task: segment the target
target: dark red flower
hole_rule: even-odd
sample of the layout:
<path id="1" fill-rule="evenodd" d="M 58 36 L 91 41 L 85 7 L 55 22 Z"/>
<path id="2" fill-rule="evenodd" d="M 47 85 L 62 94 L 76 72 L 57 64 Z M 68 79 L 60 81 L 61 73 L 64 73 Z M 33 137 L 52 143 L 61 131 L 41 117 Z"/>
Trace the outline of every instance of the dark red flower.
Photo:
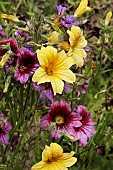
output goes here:
<path id="1" fill-rule="evenodd" d="M 26 83 L 30 75 L 32 75 L 39 65 L 38 63 L 37 54 L 30 51 L 30 50 L 26 48 L 23 48 L 19 49 L 19 51 L 17 55 L 18 56 L 17 63 L 17 70 L 16 70 L 14 75 L 17 81 L 18 79 L 22 84 Z"/>
<path id="2" fill-rule="evenodd" d="M 59 101 L 54 102 L 52 105 L 51 105 L 49 113 L 45 115 L 41 118 L 41 124 L 43 128 L 43 129 L 47 129 L 52 123 L 55 123 L 55 127 L 56 128 L 52 129 L 51 135 L 50 135 L 52 138 L 55 137 L 55 139 L 59 139 L 61 136 L 61 135 L 58 131 L 67 133 L 71 135 L 74 135 L 74 127 L 79 127 L 83 124 L 79 121 L 81 120 L 81 116 L 77 113 L 71 111 L 71 107 L 68 104 L 68 103 L 63 100 Z"/>

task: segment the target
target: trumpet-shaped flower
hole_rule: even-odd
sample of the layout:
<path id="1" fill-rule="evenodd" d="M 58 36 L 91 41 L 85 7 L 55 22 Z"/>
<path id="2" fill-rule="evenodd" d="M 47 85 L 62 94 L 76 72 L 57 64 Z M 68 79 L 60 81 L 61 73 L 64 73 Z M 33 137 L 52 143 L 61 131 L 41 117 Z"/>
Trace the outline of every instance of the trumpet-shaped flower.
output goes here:
<path id="1" fill-rule="evenodd" d="M 107 13 L 105 20 L 105 25 L 107 26 L 110 22 L 112 16 L 112 12 L 111 11 Z"/>
<path id="2" fill-rule="evenodd" d="M 78 8 L 76 10 L 74 14 L 74 15 L 77 19 L 79 17 L 84 13 L 88 11 L 91 11 L 91 8 L 87 6 L 88 4 L 88 0 L 81 0 L 81 1 Z"/>
<path id="3" fill-rule="evenodd" d="M 69 38 L 70 46 L 67 42 L 67 46 L 65 44 L 65 47 L 67 47 L 68 54 L 70 56 L 73 58 L 75 63 L 78 68 L 79 65 L 79 67 L 83 66 L 83 59 L 86 58 L 86 53 L 84 49 L 84 48 L 87 44 L 87 40 L 86 42 L 84 35 L 83 37 L 83 33 L 81 29 L 77 26 L 72 26 L 71 29 L 71 31 L 67 30 L 68 35 L 69 33 Z"/>
<path id="4" fill-rule="evenodd" d="M 58 93 L 61 94 L 63 90 L 64 86 L 64 84 L 63 80 L 67 82 L 71 83 L 75 82 L 75 74 L 69 69 L 74 63 L 73 59 L 71 57 L 67 57 L 65 52 L 63 51 L 57 53 L 57 49 L 53 48 L 55 47 L 47 46 L 49 47 L 44 47 L 40 50 L 37 50 L 38 59 L 40 64 L 40 66 L 35 72 L 32 78 L 32 81 L 37 83 L 40 84 L 44 83 L 49 82 L 51 83 L 54 94 L 55 96 L 57 92 Z"/>
<path id="5" fill-rule="evenodd" d="M 73 156 L 75 152 L 73 151 L 72 151 L 69 153 L 63 153 L 63 148 L 59 145 L 56 143 L 52 143 L 51 142 L 50 147 L 46 145 L 46 146 L 42 153 L 42 161 L 39 162 L 32 166 L 31 170 L 68 170 L 67 167 L 69 167 L 75 164 L 77 160 L 77 158 Z"/>
<path id="6" fill-rule="evenodd" d="M 0 17 L 11 21 L 14 22 L 19 22 L 19 20 L 16 16 L 4 14 L 0 14 Z"/>
<path id="7" fill-rule="evenodd" d="M 43 128 L 43 129 L 47 129 L 49 126 L 50 125 L 54 123 L 56 124 L 54 128 L 54 129 L 51 130 L 51 134 L 50 135 L 52 138 L 55 137 L 55 139 L 59 139 L 62 135 L 57 131 L 60 131 L 70 135 L 74 136 L 74 127 L 76 127 L 76 128 L 81 126 L 83 124 L 80 121 L 82 118 L 79 114 L 71 111 L 71 107 L 68 104 L 68 103 L 62 100 L 61 101 L 57 101 L 52 104 L 50 108 L 50 112 L 42 117 L 40 122 Z"/>
<path id="8" fill-rule="evenodd" d="M 29 77 L 31 76 L 38 67 L 39 66 L 37 58 L 36 53 L 31 52 L 31 51 L 26 48 L 23 48 L 19 49 L 19 51 L 17 55 L 18 56 L 17 63 L 17 69 L 14 74 L 14 75 L 17 81 L 18 80 L 21 81 L 19 82 L 23 84 L 27 82 Z"/>
<path id="9" fill-rule="evenodd" d="M 91 112 L 87 111 L 86 112 L 86 107 L 82 105 L 78 105 L 76 109 L 75 108 L 75 112 L 76 112 L 82 116 L 81 123 L 82 121 L 82 125 L 80 127 L 76 128 L 74 128 L 75 131 L 74 136 L 77 141 L 79 138 L 79 146 L 83 145 L 84 146 L 88 145 L 87 144 L 87 140 L 91 138 L 93 134 L 94 134 L 96 133 L 94 129 L 94 124 L 95 124 L 97 123 L 93 121 L 91 117 Z"/>

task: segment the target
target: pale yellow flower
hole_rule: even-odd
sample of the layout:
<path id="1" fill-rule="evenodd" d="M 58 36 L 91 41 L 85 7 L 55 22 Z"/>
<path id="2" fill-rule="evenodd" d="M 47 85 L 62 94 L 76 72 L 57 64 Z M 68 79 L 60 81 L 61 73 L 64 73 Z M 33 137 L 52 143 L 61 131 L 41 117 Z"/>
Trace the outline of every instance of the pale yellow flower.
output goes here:
<path id="1" fill-rule="evenodd" d="M 59 33 L 55 31 L 54 30 L 51 34 L 50 38 L 50 42 L 52 42 L 53 43 L 58 41 Z"/>
<path id="2" fill-rule="evenodd" d="M 91 8 L 87 6 L 88 4 L 88 0 L 81 0 L 80 4 L 79 5 L 74 14 L 74 15 L 77 19 L 79 17 L 84 13 L 88 11 L 91 11 Z"/>
<path id="3" fill-rule="evenodd" d="M 49 82 L 51 83 L 53 90 L 55 96 L 56 94 L 57 93 L 62 94 L 62 93 L 64 86 L 64 82 L 62 80 L 66 81 L 67 82 L 71 83 L 75 82 L 76 76 L 75 78 L 75 74 L 69 69 L 74 63 L 74 61 L 71 57 L 67 57 L 66 53 L 63 51 L 57 53 L 57 49 L 51 46 L 47 46 L 49 47 L 44 47 L 40 50 L 36 50 L 37 54 L 40 65 L 40 66 L 35 72 L 32 78 L 33 82 L 38 82 L 38 84 L 47 83 L 45 82 Z"/>
<path id="4" fill-rule="evenodd" d="M 9 54 L 5 54 L 5 56 L 4 54 L 0 62 L 0 68 L 3 68 L 5 64 L 10 57 L 9 58 Z"/>
<path id="5" fill-rule="evenodd" d="M 0 18 L 1 17 L 5 19 L 9 20 L 13 22 L 19 22 L 19 20 L 16 16 L 4 14 L 0 14 Z"/>
<path id="6" fill-rule="evenodd" d="M 84 62 L 84 60 L 82 59 L 86 58 L 86 53 L 84 49 L 84 48 L 87 44 L 87 40 L 86 42 L 84 35 L 83 37 L 83 33 L 81 29 L 77 26 L 72 26 L 71 29 L 71 31 L 67 30 L 68 35 L 69 33 L 69 37 L 70 47 L 68 52 L 68 56 L 73 58 L 75 63 L 77 67 L 82 67 Z"/>
<path id="7" fill-rule="evenodd" d="M 69 153 L 63 153 L 63 150 L 61 146 L 56 143 L 51 143 L 50 146 L 50 147 L 48 146 L 47 145 L 42 153 L 42 161 L 39 162 L 32 166 L 31 170 L 68 170 L 67 167 L 69 167 L 75 164 L 77 160 L 77 158 L 73 156 L 75 152 L 73 151 L 72 151 Z"/>
<path id="8" fill-rule="evenodd" d="M 105 25 L 107 26 L 110 22 L 112 16 L 112 12 L 111 11 L 107 13 L 105 20 Z"/>

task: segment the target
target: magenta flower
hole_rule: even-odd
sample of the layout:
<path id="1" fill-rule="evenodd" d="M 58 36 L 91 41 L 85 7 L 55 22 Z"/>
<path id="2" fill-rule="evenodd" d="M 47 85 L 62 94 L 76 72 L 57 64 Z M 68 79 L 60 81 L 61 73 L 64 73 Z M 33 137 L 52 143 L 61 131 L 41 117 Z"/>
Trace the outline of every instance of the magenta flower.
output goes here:
<path id="1" fill-rule="evenodd" d="M 16 39 L 12 38 L 9 38 L 9 39 L 2 41 L 0 41 L 0 47 L 1 45 L 0 50 L 0 56 L 3 56 L 8 50 L 7 49 L 3 49 L 2 46 L 3 45 L 7 45 L 9 42 L 11 50 L 13 53 L 17 53 L 18 49 L 18 45 Z"/>
<path id="2" fill-rule="evenodd" d="M 11 132 L 12 126 L 11 122 L 6 122 L 5 120 L 5 116 L 6 115 L 2 114 L 0 116 L 0 142 L 6 145 L 8 144 L 8 141 L 7 134 L 10 130 Z"/>
<path id="3" fill-rule="evenodd" d="M 74 130 L 75 130 L 74 136 L 76 140 L 79 140 L 79 146 L 83 146 L 81 145 L 86 146 L 87 144 L 87 140 L 91 138 L 93 134 L 94 134 L 96 133 L 94 129 L 94 124 L 96 124 L 96 122 L 94 122 L 91 118 L 91 112 L 87 111 L 86 112 L 86 107 L 81 105 L 78 105 L 76 109 L 75 110 L 76 113 L 81 114 L 79 115 L 83 118 L 79 121 L 81 121 L 82 125 L 76 128 L 75 126 Z"/>
<path id="4" fill-rule="evenodd" d="M 56 2 L 55 6 L 57 10 L 57 16 L 54 21 L 56 25 L 57 24 L 59 26 L 63 25 L 65 27 L 71 27 L 73 25 L 79 25 L 80 24 L 79 21 L 75 21 L 74 23 L 75 17 L 74 15 L 69 15 L 64 18 L 63 15 L 66 10 L 66 7 L 64 7 L 60 5 L 59 6 Z"/>
<path id="5" fill-rule="evenodd" d="M 51 105 L 49 113 L 45 115 L 41 118 L 41 124 L 43 128 L 43 129 L 47 129 L 52 123 L 55 123 L 55 126 L 50 135 L 52 139 L 54 137 L 56 138 L 54 139 L 59 139 L 61 136 L 61 134 L 57 132 L 60 131 L 67 133 L 71 135 L 74 135 L 74 130 L 75 126 L 76 128 L 81 126 L 83 124 L 79 121 L 81 120 L 81 116 L 77 113 L 71 111 L 71 108 L 66 101 L 62 100 L 61 101 L 57 101 L 52 104 Z"/>
<path id="6" fill-rule="evenodd" d="M 29 49 L 25 48 L 21 48 L 18 53 L 17 56 L 18 56 L 17 63 L 17 69 L 14 74 L 15 78 L 20 81 L 20 83 L 24 84 L 25 83 L 28 81 L 30 74 L 31 76 L 38 67 L 39 66 L 36 53 L 31 52 Z"/>

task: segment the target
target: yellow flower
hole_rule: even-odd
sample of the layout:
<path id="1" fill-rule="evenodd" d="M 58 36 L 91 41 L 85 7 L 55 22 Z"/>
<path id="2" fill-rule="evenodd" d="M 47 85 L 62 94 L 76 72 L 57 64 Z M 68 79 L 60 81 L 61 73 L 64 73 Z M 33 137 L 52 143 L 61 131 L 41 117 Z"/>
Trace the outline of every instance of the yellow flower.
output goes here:
<path id="1" fill-rule="evenodd" d="M 76 152 L 72 151 L 69 153 L 63 153 L 63 150 L 61 146 L 56 143 L 51 143 L 50 146 L 50 147 L 48 146 L 47 145 L 42 153 L 42 161 L 39 162 L 32 166 L 31 170 L 68 170 L 67 167 L 69 167 L 75 164 L 77 160 L 77 158 L 73 157 L 74 153 Z"/>
<path id="2" fill-rule="evenodd" d="M 38 84 L 41 84 L 47 82 L 51 82 L 51 83 L 53 90 L 55 96 L 57 92 L 58 93 L 61 94 L 63 90 L 64 86 L 64 82 L 62 80 L 66 81 L 70 83 L 76 82 L 75 81 L 75 74 L 69 69 L 74 63 L 73 59 L 71 57 L 67 57 L 65 52 L 63 51 L 57 53 L 57 49 L 51 46 L 47 46 L 49 47 L 44 47 L 40 50 L 37 50 L 37 54 L 40 65 L 40 66 L 35 72 L 32 78 L 33 82 L 38 82 Z"/>
<path id="3" fill-rule="evenodd" d="M 79 17 L 84 13 L 88 11 L 91 11 L 91 8 L 87 6 L 88 4 L 88 0 L 81 0 L 81 1 L 78 8 L 76 10 L 74 14 L 74 15 L 77 19 Z"/>
<path id="4" fill-rule="evenodd" d="M 15 22 L 19 22 L 18 18 L 16 16 L 4 14 L 0 14 L 0 18 L 1 17 L 8 20 Z"/>
<path id="5" fill-rule="evenodd" d="M 3 56 L 0 62 L 0 68 L 3 68 L 8 59 L 10 58 L 8 54 L 7 54 L 3 55 Z"/>
<path id="6" fill-rule="evenodd" d="M 52 42 L 53 43 L 58 41 L 59 33 L 55 31 L 53 31 L 50 37 L 50 42 Z"/>
<path id="7" fill-rule="evenodd" d="M 87 40 L 86 42 L 84 35 L 83 37 L 83 33 L 81 29 L 77 26 L 72 26 L 71 29 L 71 31 L 67 30 L 67 32 L 69 35 L 70 49 L 69 47 L 68 56 L 69 56 L 73 58 L 75 63 L 77 67 L 82 67 L 83 65 L 83 61 L 84 63 L 83 59 L 86 58 L 86 53 L 84 49 L 84 48 L 87 44 Z"/>
<path id="8" fill-rule="evenodd" d="M 107 26 L 110 22 L 110 20 L 112 16 L 112 12 L 111 11 L 107 13 L 105 20 L 105 25 Z"/>

